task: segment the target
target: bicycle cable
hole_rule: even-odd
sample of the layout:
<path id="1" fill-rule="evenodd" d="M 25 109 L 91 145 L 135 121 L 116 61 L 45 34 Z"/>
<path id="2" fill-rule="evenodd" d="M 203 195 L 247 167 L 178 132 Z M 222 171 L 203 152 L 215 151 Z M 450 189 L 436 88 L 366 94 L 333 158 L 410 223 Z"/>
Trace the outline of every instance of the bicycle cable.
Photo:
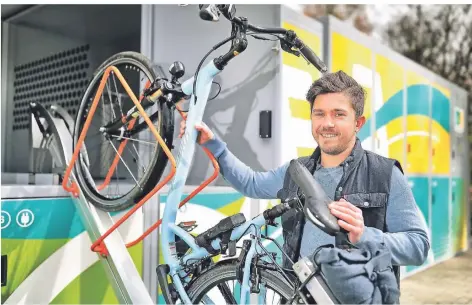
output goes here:
<path id="1" fill-rule="evenodd" d="M 233 35 L 232 35 L 214 46 L 212 48 L 203 58 L 200 62 L 196 70 L 194 78 L 193 87 L 194 99 L 194 103 L 195 105 L 197 101 L 196 84 L 197 79 L 199 71 L 206 58 L 214 51 L 226 43 L 232 40 L 237 36 Z"/>
<path id="2" fill-rule="evenodd" d="M 214 46 L 212 48 L 202 59 L 197 67 L 194 78 L 193 86 L 194 100 L 194 104 L 196 104 L 197 100 L 196 87 L 196 83 L 199 72 L 206 58 L 213 52 L 228 42 L 232 40 L 237 36 L 233 35 L 229 37 L 220 42 Z M 276 41 L 279 41 L 283 39 L 283 38 L 275 34 L 267 33 L 263 33 L 263 34 L 277 37 L 277 40 L 275 39 L 271 39 L 256 35 L 256 32 L 249 32 L 247 35 L 259 40 Z M 221 86 L 217 83 L 215 83 L 219 85 L 219 90 L 217 94 L 212 98 L 209 100 L 212 100 L 216 98 L 219 94 L 221 90 Z"/>

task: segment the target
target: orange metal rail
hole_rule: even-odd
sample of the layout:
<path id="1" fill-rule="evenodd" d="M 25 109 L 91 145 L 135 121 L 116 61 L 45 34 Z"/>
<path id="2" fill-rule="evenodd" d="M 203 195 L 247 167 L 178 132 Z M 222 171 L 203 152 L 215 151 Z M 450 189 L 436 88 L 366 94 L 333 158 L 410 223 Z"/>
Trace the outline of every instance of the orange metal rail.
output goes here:
<path id="1" fill-rule="evenodd" d="M 91 250 L 100 253 L 103 257 L 109 254 L 103 241 L 125 221 L 143 205 L 175 175 L 176 169 L 176 164 L 175 159 L 167 146 L 163 140 L 140 104 L 142 98 L 141 94 L 139 102 L 119 70 L 115 66 L 110 66 L 105 71 L 96 94 L 93 101 L 87 118 L 79 138 L 70 163 L 65 173 L 62 186 L 66 191 L 70 192 L 77 197 L 79 189 L 74 181 L 70 187 L 68 184 L 69 178 L 83 143 L 100 98 L 103 93 L 104 88 L 109 76 L 112 71 L 116 75 L 149 127 L 158 142 L 162 147 L 168 158 L 171 164 L 171 172 L 131 209 L 111 227 L 99 238 L 92 244 Z M 210 159 L 214 168 L 214 173 L 199 186 L 179 204 L 179 208 L 200 192 L 218 176 L 219 172 L 219 166 L 217 161 L 208 149 L 203 148 L 205 152 Z M 149 228 L 137 239 L 127 244 L 126 247 L 130 247 L 135 245 L 141 241 L 162 223 L 162 219 L 160 219 Z M 112 173 L 118 162 L 119 156 L 127 143 L 123 141 L 117 155 L 110 169 L 108 174 Z M 186 117 L 177 104 L 177 109 L 184 120 Z M 106 181 L 100 187 L 102 190 L 108 183 Z M 129 130 L 133 127 L 135 120 L 130 123 Z M 148 81 L 146 87 L 150 85 Z"/>

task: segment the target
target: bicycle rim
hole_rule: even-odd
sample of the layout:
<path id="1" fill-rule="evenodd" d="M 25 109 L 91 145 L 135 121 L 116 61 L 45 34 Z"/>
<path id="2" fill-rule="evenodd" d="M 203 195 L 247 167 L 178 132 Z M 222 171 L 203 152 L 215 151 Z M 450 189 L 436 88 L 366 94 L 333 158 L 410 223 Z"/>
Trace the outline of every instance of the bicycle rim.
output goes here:
<path id="1" fill-rule="evenodd" d="M 132 205 L 150 189 L 149 184 L 150 177 L 159 180 L 165 165 L 161 162 L 167 162 L 167 158 L 162 156 L 163 151 L 148 127 L 135 135 L 124 138 L 116 135 L 110 136 L 105 136 L 100 132 L 99 128 L 114 120 L 123 116 L 135 105 L 114 72 L 110 74 L 103 92 L 100 98 L 84 142 L 88 153 L 81 152 L 75 164 L 75 169 L 78 182 L 85 196 L 92 204 L 106 211 L 116 211 L 123 210 Z M 158 77 L 148 59 L 138 53 L 130 52 L 115 54 L 95 71 L 93 78 L 83 96 L 76 120 L 73 143 L 77 143 L 100 82 L 106 69 L 113 65 L 120 71 L 135 95 L 139 99 L 144 88 Z M 165 130 L 163 126 L 164 121 L 162 107 L 157 103 L 145 112 L 150 116 L 157 111 L 154 122 L 154 126 L 160 135 L 164 137 Z M 130 130 L 145 120 L 139 116 L 133 124 L 125 127 Z M 153 174 L 157 167 L 160 171 L 159 175 Z"/>
<path id="2" fill-rule="evenodd" d="M 211 269 L 195 280 L 188 290 L 189 296 L 193 304 L 238 304 L 240 300 L 240 292 L 241 286 L 237 279 L 236 272 L 236 264 L 222 264 Z M 261 270 L 261 286 L 265 287 L 265 294 L 262 295 L 264 304 L 283 304 L 286 300 L 290 298 L 293 291 L 292 288 L 275 273 Z"/>

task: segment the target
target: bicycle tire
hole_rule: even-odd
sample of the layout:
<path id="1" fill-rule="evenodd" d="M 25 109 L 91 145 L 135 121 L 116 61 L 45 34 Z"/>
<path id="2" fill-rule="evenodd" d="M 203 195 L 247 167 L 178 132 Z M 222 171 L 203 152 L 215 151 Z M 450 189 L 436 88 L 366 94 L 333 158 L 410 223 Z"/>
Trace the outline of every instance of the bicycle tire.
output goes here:
<path id="1" fill-rule="evenodd" d="M 156 145 L 149 162 L 147 169 L 134 187 L 121 197 L 117 198 L 107 198 L 99 194 L 84 176 L 84 171 L 81 165 L 80 158 L 80 154 L 74 166 L 74 171 L 77 182 L 86 198 L 95 206 L 100 209 L 109 212 L 122 211 L 137 203 L 148 193 L 152 190 L 161 178 L 169 159 L 160 145 Z M 128 51 L 115 54 L 102 63 L 94 72 L 91 80 L 82 97 L 78 111 L 74 128 L 73 139 L 74 149 L 82 130 L 82 126 L 85 121 L 84 110 L 85 112 L 90 102 L 88 99 L 90 92 L 101 79 L 105 70 L 111 65 L 126 64 L 132 64 L 140 68 L 152 82 L 161 75 L 153 68 L 151 61 L 143 55 L 137 52 Z M 155 124 L 156 128 L 168 147 L 172 148 L 174 126 L 173 111 L 164 105 L 158 104 L 158 118 Z M 142 184 L 142 188 L 138 187 Z"/>
<path id="2" fill-rule="evenodd" d="M 215 267 L 211 268 L 206 272 L 197 277 L 194 281 L 192 281 L 187 291 L 189 297 L 193 304 L 198 304 L 208 291 L 219 284 L 228 281 L 233 280 L 237 281 L 237 277 L 236 273 L 237 267 L 237 262 L 231 262 L 229 263 L 217 264 Z M 282 276 L 274 272 L 266 270 L 261 270 L 260 277 L 261 275 L 261 283 L 265 283 L 271 289 L 279 293 L 284 298 L 287 300 L 293 295 L 293 288 L 284 280 Z"/>

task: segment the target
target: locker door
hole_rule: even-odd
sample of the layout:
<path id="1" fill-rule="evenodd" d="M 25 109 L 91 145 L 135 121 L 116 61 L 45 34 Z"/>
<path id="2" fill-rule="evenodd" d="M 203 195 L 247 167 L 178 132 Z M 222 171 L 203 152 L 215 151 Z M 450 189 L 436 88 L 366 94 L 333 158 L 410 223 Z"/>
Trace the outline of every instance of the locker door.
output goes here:
<path id="1" fill-rule="evenodd" d="M 467 216 L 466 212 L 464 186 L 464 182 L 463 178 L 459 177 L 452 177 L 452 184 L 451 191 L 452 206 L 451 213 L 452 211 L 451 220 L 451 237 L 452 251 L 455 253 L 463 250 L 467 245 L 466 238 L 467 240 Z"/>
<path id="2" fill-rule="evenodd" d="M 429 185 L 427 177 L 415 176 L 410 176 L 408 179 L 409 184 L 418 207 L 424 220 L 428 229 L 430 228 L 429 209 Z M 417 266 L 406 266 L 406 272 L 410 272 L 419 267 Z M 426 262 L 423 264 L 425 265 L 428 263 Z"/>
<path id="3" fill-rule="evenodd" d="M 450 248 L 449 227 L 449 178 L 439 177 L 434 177 L 431 181 L 431 201 L 432 217 L 431 221 L 432 225 L 432 248 L 435 261 L 441 260 L 447 256 Z"/>

